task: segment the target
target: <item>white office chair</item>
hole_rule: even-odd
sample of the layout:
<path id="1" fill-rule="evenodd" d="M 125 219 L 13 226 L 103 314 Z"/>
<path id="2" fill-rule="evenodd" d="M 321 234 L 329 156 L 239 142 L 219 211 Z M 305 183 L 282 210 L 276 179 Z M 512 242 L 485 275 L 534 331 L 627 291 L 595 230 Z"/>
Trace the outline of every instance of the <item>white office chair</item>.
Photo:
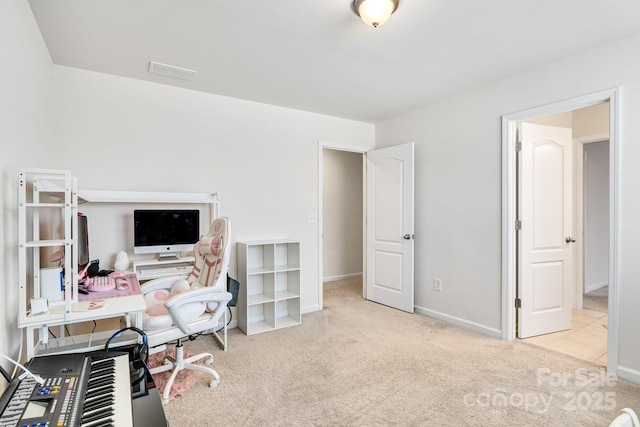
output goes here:
<path id="1" fill-rule="evenodd" d="M 637 416 L 633 410 L 629 408 L 624 408 L 618 416 L 610 423 L 609 427 L 640 427 L 640 423 Z"/>
<path id="2" fill-rule="evenodd" d="M 194 254 L 195 260 L 193 272 L 186 278 L 172 277 L 156 279 L 144 283 L 141 287 L 147 306 L 147 310 L 143 317 L 143 329 L 146 335 L 151 353 L 156 353 L 165 349 L 167 343 L 176 341 L 176 357 L 165 357 L 165 364 L 150 370 L 151 374 L 173 370 L 165 388 L 162 399 L 164 405 L 168 402 L 170 390 L 177 375 L 182 369 L 191 369 L 206 372 L 212 376 L 210 383 L 211 388 L 217 386 L 220 380 L 218 373 L 211 368 L 193 363 L 204 358 L 209 366 L 213 361 L 213 356 L 209 353 L 202 353 L 185 359 L 182 341 L 185 337 L 192 337 L 205 331 L 218 329 L 220 320 L 226 321 L 227 305 L 233 295 L 225 291 L 230 253 L 230 227 L 228 218 L 221 217 L 214 220 L 208 233 L 194 245 Z"/>

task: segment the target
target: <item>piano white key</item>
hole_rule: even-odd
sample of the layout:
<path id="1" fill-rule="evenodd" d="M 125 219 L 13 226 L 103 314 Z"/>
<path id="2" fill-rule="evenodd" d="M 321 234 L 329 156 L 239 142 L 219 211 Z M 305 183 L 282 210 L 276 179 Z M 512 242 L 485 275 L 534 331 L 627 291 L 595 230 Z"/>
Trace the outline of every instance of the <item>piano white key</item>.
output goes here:
<path id="1" fill-rule="evenodd" d="M 105 394 L 101 394 L 85 401 L 85 407 L 102 398 L 111 396 L 113 399 L 113 404 L 99 407 L 89 411 L 83 411 L 81 427 L 94 427 L 106 425 L 133 427 L 129 362 L 128 354 L 110 358 L 115 364 L 113 372 L 103 373 L 98 371 L 108 362 L 103 362 L 104 359 L 93 362 L 92 367 L 95 366 L 99 377 L 95 378 L 90 376 L 90 381 L 87 388 L 87 394 L 92 391 L 102 389 L 108 384 L 102 384 L 101 379 L 108 379 L 110 375 L 115 377 L 111 385 L 113 390 L 105 389 Z M 92 419 L 93 416 L 104 412 L 105 415 L 96 419 Z M 100 385 L 92 388 L 91 383 Z"/>

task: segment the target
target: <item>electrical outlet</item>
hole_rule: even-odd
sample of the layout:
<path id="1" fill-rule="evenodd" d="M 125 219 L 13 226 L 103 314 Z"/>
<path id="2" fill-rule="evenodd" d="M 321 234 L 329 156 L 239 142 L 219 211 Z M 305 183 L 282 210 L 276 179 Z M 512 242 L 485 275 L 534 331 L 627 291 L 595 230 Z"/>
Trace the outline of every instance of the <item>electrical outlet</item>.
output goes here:
<path id="1" fill-rule="evenodd" d="M 441 288 L 442 284 L 441 279 L 436 278 L 435 277 L 433 282 L 434 284 L 434 290 L 437 291 L 441 291 Z"/>

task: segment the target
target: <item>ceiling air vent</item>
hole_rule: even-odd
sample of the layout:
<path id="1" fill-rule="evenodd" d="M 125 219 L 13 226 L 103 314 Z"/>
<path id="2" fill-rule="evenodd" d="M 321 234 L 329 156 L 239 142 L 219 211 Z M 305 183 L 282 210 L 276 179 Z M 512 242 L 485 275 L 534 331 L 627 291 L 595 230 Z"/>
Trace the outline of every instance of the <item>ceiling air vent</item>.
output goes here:
<path id="1" fill-rule="evenodd" d="M 148 71 L 152 73 L 158 74 L 180 79 L 187 80 L 191 80 L 195 77 L 196 71 L 160 63 L 152 61 L 150 61 Z"/>

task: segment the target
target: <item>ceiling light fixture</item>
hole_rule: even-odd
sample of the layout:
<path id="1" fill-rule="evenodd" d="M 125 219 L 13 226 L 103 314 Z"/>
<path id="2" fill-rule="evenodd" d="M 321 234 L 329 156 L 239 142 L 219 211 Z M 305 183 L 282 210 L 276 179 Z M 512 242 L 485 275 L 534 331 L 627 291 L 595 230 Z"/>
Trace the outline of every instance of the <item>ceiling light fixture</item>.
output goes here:
<path id="1" fill-rule="evenodd" d="M 369 26 L 376 27 L 385 23 L 398 7 L 399 3 L 399 0 L 354 0 L 352 6 L 355 13 Z"/>

